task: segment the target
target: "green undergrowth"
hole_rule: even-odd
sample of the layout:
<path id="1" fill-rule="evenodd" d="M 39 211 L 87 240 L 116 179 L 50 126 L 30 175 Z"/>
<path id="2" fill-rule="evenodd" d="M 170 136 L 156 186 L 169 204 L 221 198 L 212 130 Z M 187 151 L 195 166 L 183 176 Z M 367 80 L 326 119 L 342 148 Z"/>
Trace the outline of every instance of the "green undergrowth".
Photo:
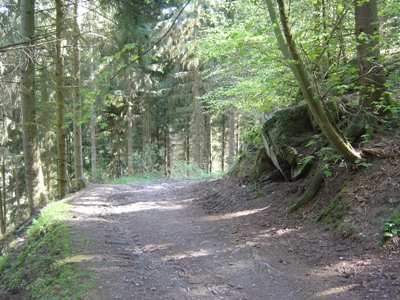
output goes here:
<path id="1" fill-rule="evenodd" d="M 70 230 L 64 220 L 68 213 L 69 209 L 67 204 L 58 202 L 49 205 L 42 210 L 39 218 L 33 220 L 32 224 L 27 228 L 23 235 L 13 239 L 9 237 L 2 242 L 6 245 L 0 258 L 1 287 L 7 292 L 18 293 L 18 299 L 83 299 L 88 286 L 82 283 L 87 281 L 88 275 L 81 270 L 78 266 L 70 262 L 69 259 L 73 254 L 72 241 Z"/>
<path id="2" fill-rule="evenodd" d="M 393 240 L 397 243 L 398 243 L 400 230 L 400 211 L 398 211 L 398 212 L 387 218 L 381 218 L 380 221 L 382 221 L 384 225 L 383 232 L 383 239 L 382 237 L 381 245 L 385 245 L 389 240 Z"/>

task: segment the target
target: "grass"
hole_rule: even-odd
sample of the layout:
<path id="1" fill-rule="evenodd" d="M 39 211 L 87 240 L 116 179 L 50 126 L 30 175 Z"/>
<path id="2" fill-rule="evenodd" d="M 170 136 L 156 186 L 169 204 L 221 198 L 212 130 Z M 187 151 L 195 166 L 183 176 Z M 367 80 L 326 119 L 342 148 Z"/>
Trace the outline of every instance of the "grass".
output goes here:
<path id="1" fill-rule="evenodd" d="M 154 181 L 161 178 L 160 174 L 156 173 L 148 173 L 146 174 L 136 175 L 128 177 L 122 177 L 111 181 L 110 183 L 113 184 L 123 184 L 137 182 L 137 183 L 144 182 L 149 182 Z"/>
<path id="2" fill-rule="evenodd" d="M 72 240 L 70 231 L 64 220 L 68 213 L 69 209 L 68 204 L 57 202 L 49 205 L 42 210 L 39 218 L 34 220 L 31 226 L 26 230 L 24 235 L 7 242 L 7 246 L 0 257 L 1 286 L 6 290 L 16 290 L 21 292 L 21 299 L 83 299 L 89 285 L 81 282 L 88 282 L 88 274 L 84 272 L 75 264 L 68 261 L 68 258 L 73 255 Z"/>

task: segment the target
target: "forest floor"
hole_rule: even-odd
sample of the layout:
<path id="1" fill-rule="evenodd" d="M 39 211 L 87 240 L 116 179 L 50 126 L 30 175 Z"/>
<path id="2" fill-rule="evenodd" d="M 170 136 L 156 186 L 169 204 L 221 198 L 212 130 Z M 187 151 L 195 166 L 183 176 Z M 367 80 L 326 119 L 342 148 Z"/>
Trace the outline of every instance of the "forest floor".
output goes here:
<path id="1" fill-rule="evenodd" d="M 198 181 L 162 180 L 150 183 L 137 183 L 118 185 L 92 185 L 69 198 L 74 212 L 69 220 L 72 230 L 78 254 L 73 260 L 91 273 L 94 285 L 86 299 L 292 299 L 400 299 L 400 262 L 399 247 L 393 243 L 381 248 L 383 224 L 379 219 L 399 211 L 400 203 L 400 159 L 398 154 L 385 159 L 376 159 L 371 167 L 352 174 L 348 172 L 334 175 L 312 203 L 295 213 L 287 214 L 287 208 L 307 184 L 307 179 L 293 183 L 279 182 L 247 185 L 230 178 Z M 335 216 L 317 222 L 317 217 L 339 191 L 342 196 L 341 204 L 331 212 Z M 390 147 L 390 151 L 398 151 L 399 147 L 383 138 L 381 148 Z"/>

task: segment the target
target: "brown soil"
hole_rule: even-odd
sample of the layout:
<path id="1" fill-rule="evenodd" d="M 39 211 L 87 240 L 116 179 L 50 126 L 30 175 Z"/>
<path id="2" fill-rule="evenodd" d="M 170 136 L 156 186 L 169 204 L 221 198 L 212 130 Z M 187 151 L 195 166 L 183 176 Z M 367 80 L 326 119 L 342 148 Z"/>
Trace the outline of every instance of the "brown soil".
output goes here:
<path id="1" fill-rule="evenodd" d="M 375 160 L 372 167 L 358 172 L 341 172 L 325 183 L 325 187 L 314 201 L 296 213 L 287 214 L 286 210 L 306 185 L 306 180 L 293 183 L 281 182 L 247 186 L 229 178 L 205 181 L 179 181 L 167 180 L 150 183 L 139 183 L 120 185 L 93 185 L 70 198 L 74 213 L 69 221 L 75 235 L 76 247 L 82 251 L 75 260 L 92 273 L 96 284 L 86 299 L 386 299 L 400 299 L 399 247 L 392 243 L 384 248 L 380 246 L 383 224 L 377 219 L 389 216 L 399 210 L 400 202 L 398 145 L 391 144 L 382 137 L 382 149 L 390 158 Z M 342 205 L 324 220 L 317 222 L 317 217 L 339 191 Z"/>

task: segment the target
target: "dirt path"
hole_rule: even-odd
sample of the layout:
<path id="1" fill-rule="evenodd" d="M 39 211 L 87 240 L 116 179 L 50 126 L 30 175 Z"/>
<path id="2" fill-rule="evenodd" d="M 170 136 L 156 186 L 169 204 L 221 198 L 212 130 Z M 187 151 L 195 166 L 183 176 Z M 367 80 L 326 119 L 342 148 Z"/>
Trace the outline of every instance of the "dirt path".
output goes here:
<path id="1" fill-rule="evenodd" d="M 291 249 L 289 243 L 284 243 L 267 234 L 253 234 L 253 228 L 246 222 L 251 214 L 263 213 L 266 207 L 229 213 L 208 214 L 197 200 L 203 195 L 205 186 L 203 182 L 189 181 L 165 181 L 161 182 L 119 185 L 93 185 L 73 197 L 73 217 L 69 220 L 73 230 L 78 249 L 82 249 L 82 254 L 75 259 L 92 273 L 97 286 L 88 295 L 87 299 L 252 299 L 362 299 L 350 290 L 352 286 L 325 270 L 309 264 Z"/>

